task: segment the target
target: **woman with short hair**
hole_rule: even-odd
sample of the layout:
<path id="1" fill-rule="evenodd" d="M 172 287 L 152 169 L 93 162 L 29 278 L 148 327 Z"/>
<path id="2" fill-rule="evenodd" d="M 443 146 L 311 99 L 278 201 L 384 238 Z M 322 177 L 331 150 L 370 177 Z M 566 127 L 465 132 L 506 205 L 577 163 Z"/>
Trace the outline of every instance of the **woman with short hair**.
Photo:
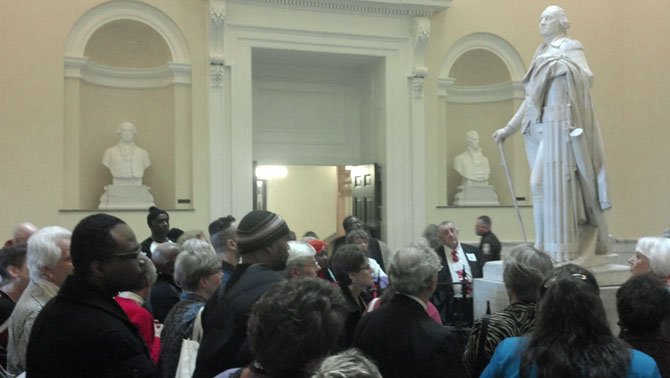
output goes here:
<path id="1" fill-rule="evenodd" d="M 331 268 L 336 280 L 347 303 L 348 315 L 345 324 L 345 332 L 341 343 L 343 347 L 348 347 L 352 345 L 354 332 L 358 323 L 372 297 L 365 291 L 374 284 L 367 255 L 355 244 L 345 244 L 340 247 L 330 260 Z"/>
<path id="2" fill-rule="evenodd" d="M 191 249 L 183 250 L 177 257 L 175 264 L 174 278 L 177 285 L 181 287 L 182 291 L 179 302 L 171 309 L 166 318 L 161 334 L 162 349 L 160 354 L 159 367 L 162 377 L 174 378 L 177 367 L 183 338 L 191 338 L 194 327 L 194 323 L 206 302 L 216 291 L 220 286 L 222 274 L 220 261 L 215 252 L 210 248 L 206 247 L 199 249 Z"/>

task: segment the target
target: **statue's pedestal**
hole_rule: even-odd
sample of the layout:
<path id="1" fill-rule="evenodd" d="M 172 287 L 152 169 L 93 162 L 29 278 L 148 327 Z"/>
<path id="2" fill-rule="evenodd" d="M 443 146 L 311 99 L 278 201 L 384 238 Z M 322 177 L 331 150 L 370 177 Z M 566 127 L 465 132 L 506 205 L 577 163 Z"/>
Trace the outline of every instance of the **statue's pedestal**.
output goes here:
<path id="1" fill-rule="evenodd" d="M 99 209 L 107 210 L 114 209 L 140 209 L 145 210 L 155 205 L 153 196 L 149 193 L 150 187 L 143 185 L 109 185 L 104 187 L 105 191 L 100 199 Z"/>
<path id="2" fill-rule="evenodd" d="M 500 204 L 496 193 L 493 186 L 486 184 L 478 184 L 461 185 L 457 187 L 458 192 L 456 193 L 453 205 L 460 206 L 499 206 Z"/>

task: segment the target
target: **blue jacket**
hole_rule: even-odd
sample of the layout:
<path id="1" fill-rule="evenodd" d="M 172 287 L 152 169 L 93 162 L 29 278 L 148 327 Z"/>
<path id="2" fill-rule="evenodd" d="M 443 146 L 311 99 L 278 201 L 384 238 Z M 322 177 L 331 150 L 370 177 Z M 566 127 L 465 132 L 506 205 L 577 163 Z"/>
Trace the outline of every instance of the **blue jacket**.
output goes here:
<path id="1" fill-rule="evenodd" d="M 502 341 L 496 349 L 491 361 L 479 378 L 499 377 L 512 378 L 520 377 L 519 371 L 521 360 L 521 350 L 527 339 L 523 337 L 511 337 Z M 631 361 L 627 377 L 630 378 L 661 378 L 660 374 L 654 359 L 643 353 L 631 348 Z M 534 366 L 531 370 L 531 378 L 537 377 L 537 370 Z"/>

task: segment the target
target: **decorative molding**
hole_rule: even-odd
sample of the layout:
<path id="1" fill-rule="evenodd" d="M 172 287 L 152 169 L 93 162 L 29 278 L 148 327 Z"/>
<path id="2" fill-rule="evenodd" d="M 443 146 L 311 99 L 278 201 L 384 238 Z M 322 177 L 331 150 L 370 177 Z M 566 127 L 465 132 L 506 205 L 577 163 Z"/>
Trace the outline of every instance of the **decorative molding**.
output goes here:
<path id="1" fill-rule="evenodd" d="M 163 37 L 171 52 L 173 62 L 181 64 L 190 64 L 190 55 L 187 43 L 181 31 L 174 21 L 161 11 L 154 7 L 137 1 L 117 0 L 104 3 L 89 10 L 75 23 L 67 39 L 65 49 L 65 58 L 79 58 L 84 57 L 84 51 L 89 39 L 94 32 L 107 23 L 118 20 L 134 20 L 148 25 L 154 29 Z"/>
<path id="2" fill-rule="evenodd" d="M 414 96 L 414 99 L 423 99 L 424 95 L 424 91 L 425 79 L 423 76 L 412 77 L 412 84 Z"/>
<path id="3" fill-rule="evenodd" d="M 449 8 L 453 0 L 406 0 L 402 1 L 392 0 L 292 0 L 229 0 L 229 2 L 238 2 L 249 3 L 253 2 L 271 4 L 279 6 L 306 8 L 316 8 L 331 12 L 366 13 L 390 16 L 410 16 L 429 17 L 439 11 Z"/>
<path id="4" fill-rule="evenodd" d="M 224 83 L 225 71 L 225 65 L 221 64 L 210 64 L 210 86 L 213 88 L 222 88 Z"/>
<path id="5" fill-rule="evenodd" d="M 455 42 L 449 49 L 444 59 L 439 73 L 439 77 L 448 77 L 451 68 L 456 60 L 462 55 L 470 50 L 483 49 L 491 52 L 500 58 L 506 66 L 511 76 L 512 81 L 519 81 L 524 77 L 526 70 L 522 59 L 514 47 L 507 41 L 496 35 L 488 33 L 473 33 L 462 38 Z"/>
<path id="6" fill-rule="evenodd" d="M 225 64 L 224 45 L 224 31 L 226 11 L 225 6 L 225 0 L 209 0 L 210 8 L 209 37 L 209 54 L 210 64 L 216 65 Z"/>
<path id="7" fill-rule="evenodd" d="M 414 42 L 414 69 L 413 76 L 418 77 L 426 77 L 428 70 L 425 64 L 425 56 L 426 46 L 431 34 L 431 24 L 429 19 L 424 17 L 414 17 L 412 25 L 412 35 Z"/>
<path id="8" fill-rule="evenodd" d="M 475 86 L 462 86 L 454 85 L 454 79 L 438 79 L 438 96 L 445 99 L 448 103 L 487 103 L 503 101 L 512 99 L 516 100 L 523 99 L 525 95 L 523 84 L 520 82 L 509 82 L 491 85 Z"/>
<path id="9" fill-rule="evenodd" d="M 65 78 L 72 79 L 80 79 L 91 84 L 115 88 L 139 89 L 158 88 L 168 86 L 175 84 L 191 84 L 191 66 L 187 64 L 171 63 L 158 67 L 148 68 L 129 68 L 104 65 L 92 62 L 85 58 L 71 58 L 65 57 Z"/>

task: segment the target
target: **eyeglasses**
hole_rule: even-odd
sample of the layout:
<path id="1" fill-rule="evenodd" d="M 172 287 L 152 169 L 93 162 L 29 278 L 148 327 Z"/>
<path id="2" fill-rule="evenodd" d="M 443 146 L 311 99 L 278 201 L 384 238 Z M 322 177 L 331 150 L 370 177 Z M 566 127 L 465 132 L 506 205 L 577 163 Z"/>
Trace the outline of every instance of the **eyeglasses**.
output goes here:
<path id="1" fill-rule="evenodd" d="M 138 258 L 140 253 L 142 253 L 138 250 L 130 252 L 129 252 L 110 255 L 105 257 L 105 259 L 113 259 L 126 260 L 130 260 L 137 259 Z"/>
<path id="2" fill-rule="evenodd" d="M 366 265 L 365 265 L 359 268 L 359 271 L 365 270 L 368 269 L 366 270 L 371 270 L 371 266 L 368 264 Z"/>

